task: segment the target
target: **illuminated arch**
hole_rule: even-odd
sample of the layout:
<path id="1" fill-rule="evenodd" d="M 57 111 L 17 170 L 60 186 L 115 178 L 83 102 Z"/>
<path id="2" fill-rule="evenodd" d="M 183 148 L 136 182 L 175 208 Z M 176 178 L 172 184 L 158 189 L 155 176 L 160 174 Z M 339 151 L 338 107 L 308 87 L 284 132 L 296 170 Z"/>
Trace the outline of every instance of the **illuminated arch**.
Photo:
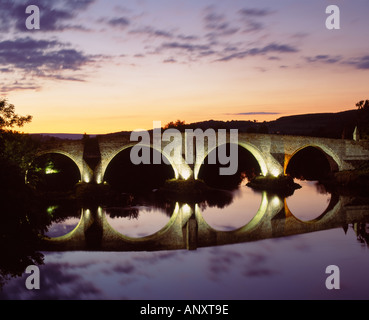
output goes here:
<path id="1" fill-rule="evenodd" d="M 102 182 L 105 177 L 107 169 L 111 163 L 113 159 L 117 157 L 120 153 L 127 149 L 132 148 L 138 144 L 127 144 L 111 154 L 105 159 L 103 165 L 101 169 L 101 177 L 97 178 Z M 175 161 L 162 150 L 159 149 L 150 144 L 140 144 L 141 147 L 144 147 L 152 149 L 158 152 L 164 156 L 165 156 L 168 161 L 169 162 L 174 173 L 176 179 L 178 179 L 180 175 L 180 171 Z"/>
<path id="2" fill-rule="evenodd" d="M 252 155 L 256 160 L 260 168 L 262 175 L 265 176 L 268 174 L 268 167 L 266 162 L 260 150 L 255 146 L 249 143 L 238 142 L 238 146 L 242 147 L 251 153 Z M 209 154 L 221 146 L 230 144 L 232 143 L 226 143 L 224 144 L 218 145 L 214 148 L 210 149 L 207 153 L 204 153 L 204 158 L 202 159 L 198 159 L 198 161 L 196 161 L 194 169 L 194 173 L 195 179 L 197 179 L 201 168 L 204 163 L 205 159 L 209 156 Z"/>
<path id="3" fill-rule="evenodd" d="M 45 155 L 52 154 L 59 154 L 65 156 L 71 160 L 75 164 L 79 171 L 80 176 L 80 180 L 82 180 L 83 176 L 83 164 L 79 163 L 79 161 L 76 161 L 74 157 L 70 154 L 67 152 L 60 150 L 49 150 L 45 151 L 41 151 L 35 154 L 32 161 L 33 162 L 38 158 L 39 158 Z M 28 170 L 26 172 L 25 180 L 27 183 L 27 178 Z"/>
<path id="4" fill-rule="evenodd" d="M 288 166 L 294 156 L 299 152 L 306 148 L 311 147 L 316 149 L 320 151 L 325 155 L 330 166 L 332 171 L 334 171 L 334 170 L 333 166 L 337 166 L 338 171 L 342 168 L 342 162 L 340 158 L 332 149 L 325 145 L 319 144 L 307 144 L 301 147 L 300 147 L 296 150 L 289 156 L 285 162 L 284 171 L 286 175 L 286 173 Z"/>

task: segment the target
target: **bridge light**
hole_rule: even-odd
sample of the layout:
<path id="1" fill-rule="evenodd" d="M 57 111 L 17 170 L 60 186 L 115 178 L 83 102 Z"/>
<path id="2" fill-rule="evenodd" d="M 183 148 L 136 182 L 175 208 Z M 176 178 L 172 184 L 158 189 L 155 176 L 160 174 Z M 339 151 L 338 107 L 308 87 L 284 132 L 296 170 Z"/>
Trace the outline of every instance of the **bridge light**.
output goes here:
<path id="1" fill-rule="evenodd" d="M 53 162 L 50 161 L 45 168 L 45 173 L 46 175 L 55 174 L 60 172 L 59 170 L 55 169 Z"/>
<path id="2" fill-rule="evenodd" d="M 189 215 L 193 212 L 192 211 L 191 207 L 187 204 L 186 204 L 182 206 L 182 210 L 183 214 L 188 215 Z"/>
<path id="3" fill-rule="evenodd" d="M 178 179 L 179 178 L 179 174 L 177 169 L 175 168 L 173 168 L 175 176 L 175 179 Z"/>
<path id="4" fill-rule="evenodd" d="M 90 178 L 88 174 L 89 173 L 85 173 L 83 176 L 83 182 L 88 183 L 90 182 Z"/>
<path id="5" fill-rule="evenodd" d="M 281 201 L 278 196 L 274 196 L 271 203 L 272 205 L 272 207 L 276 208 L 280 206 L 281 202 Z"/>
<path id="6" fill-rule="evenodd" d="M 181 175 L 184 180 L 188 180 L 190 178 L 191 174 L 190 170 L 187 168 L 185 168 L 181 170 Z"/>
<path id="7" fill-rule="evenodd" d="M 90 209 L 86 209 L 85 212 L 85 218 L 89 218 L 91 214 L 91 213 Z"/>
<path id="8" fill-rule="evenodd" d="M 103 182 L 103 180 L 100 174 L 97 178 L 97 182 L 96 180 L 97 184 L 102 184 Z"/>
<path id="9" fill-rule="evenodd" d="M 281 175 L 282 173 L 278 168 L 274 167 L 271 171 L 271 175 L 274 175 L 272 176 L 277 177 Z"/>
<path id="10" fill-rule="evenodd" d="M 47 209 L 47 213 L 50 215 L 52 215 L 59 206 L 49 206 Z"/>

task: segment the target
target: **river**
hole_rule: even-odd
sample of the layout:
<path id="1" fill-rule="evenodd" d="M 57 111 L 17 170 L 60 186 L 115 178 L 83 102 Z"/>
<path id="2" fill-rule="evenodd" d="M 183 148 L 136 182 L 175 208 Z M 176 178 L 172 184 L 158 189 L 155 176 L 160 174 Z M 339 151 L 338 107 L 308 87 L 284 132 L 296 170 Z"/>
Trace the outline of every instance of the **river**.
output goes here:
<path id="1" fill-rule="evenodd" d="M 333 197 L 315 182 L 297 181 L 303 186 L 287 199 L 269 198 L 286 208 L 283 212 L 307 227 L 287 232 L 290 223 L 284 218 L 270 221 L 284 222 L 283 226 L 269 231 L 258 230 L 253 237 L 237 243 L 221 244 L 220 238 L 237 232 L 252 222 L 263 203 L 263 193 L 254 191 L 244 184 L 232 193 L 232 201 L 221 205 L 202 205 L 196 206 L 209 229 L 219 233 L 217 242 L 199 240 L 196 250 L 177 249 L 108 251 L 104 250 L 73 250 L 41 251 L 43 262 L 39 264 L 40 276 L 40 290 L 28 290 L 25 285 L 28 274 L 24 273 L 4 281 L 0 293 L 0 299 L 94 299 L 169 300 L 199 299 L 203 300 L 286 299 L 369 299 L 369 248 L 368 244 L 369 224 L 369 207 L 346 198 L 344 217 L 330 210 L 335 204 Z M 134 241 L 154 235 L 171 223 L 173 207 L 165 208 L 143 203 L 126 208 L 100 208 L 102 214 L 112 229 Z M 81 212 L 77 211 L 68 217 L 55 221 L 48 226 L 44 234 L 52 239 L 67 235 L 79 225 Z M 339 267 L 339 289 L 328 290 L 326 280 L 330 275 L 325 270 L 332 265 Z M 324 213 L 329 214 L 327 226 L 321 230 L 313 225 L 325 217 Z M 47 208 L 50 215 L 57 209 L 58 205 Z"/>

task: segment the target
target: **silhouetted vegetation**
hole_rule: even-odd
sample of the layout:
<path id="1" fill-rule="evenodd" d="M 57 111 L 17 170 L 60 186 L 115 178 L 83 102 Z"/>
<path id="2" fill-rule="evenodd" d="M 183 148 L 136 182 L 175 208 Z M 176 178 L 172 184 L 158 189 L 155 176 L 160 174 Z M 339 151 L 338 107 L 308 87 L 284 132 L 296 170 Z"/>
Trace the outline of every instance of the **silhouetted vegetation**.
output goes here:
<path id="1" fill-rule="evenodd" d="M 369 139 L 369 100 L 362 100 L 357 103 L 356 106 L 358 109 L 358 125 L 360 137 L 362 139 Z"/>
<path id="2" fill-rule="evenodd" d="M 1 198 L 0 205 L 0 216 L 1 220 L 0 227 L 0 289 L 7 280 L 13 277 L 21 276 L 27 266 L 43 264 L 43 255 L 35 251 L 35 247 L 39 240 L 38 235 L 45 230 L 48 221 L 45 217 L 39 216 L 33 192 L 31 188 L 25 184 L 25 174 L 36 147 L 36 142 L 27 135 L 5 129 L 17 126 L 22 126 L 26 123 L 31 121 L 32 117 L 30 116 L 23 117 L 16 114 L 14 105 L 9 104 L 4 99 L 0 101 L 0 194 Z"/>
<path id="3" fill-rule="evenodd" d="M 353 170 L 347 170 L 334 173 L 335 174 L 324 182 L 329 191 L 348 195 L 350 194 L 363 196 L 368 198 L 369 176 L 369 161 L 365 161 L 359 166 Z"/>
<path id="4" fill-rule="evenodd" d="M 287 197 L 293 194 L 295 190 L 301 188 L 300 184 L 295 183 L 293 178 L 290 176 L 286 176 L 282 175 L 277 177 L 271 176 L 260 176 L 256 177 L 250 181 L 247 185 L 252 188 L 256 190 L 264 191 L 268 191 L 269 193 L 278 195 L 282 197 Z"/>
<path id="5" fill-rule="evenodd" d="M 166 181 L 163 187 L 159 189 L 158 194 L 162 199 L 164 199 L 186 203 L 190 204 L 201 203 L 205 204 L 209 206 L 216 206 L 222 208 L 232 203 L 233 199 L 233 195 L 229 192 L 211 187 L 203 181 L 201 180 L 190 179 L 186 180 L 171 179 Z"/>
<path id="6" fill-rule="evenodd" d="M 185 121 L 177 120 L 178 121 L 174 121 L 170 122 L 164 126 L 163 130 L 170 129 L 176 129 L 180 131 L 184 131 L 185 127 L 186 129 L 186 125 Z"/>
<path id="7" fill-rule="evenodd" d="M 15 113 L 15 107 L 13 104 L 9 104 L 7 100 L 5 99 L 0 99 L 0 130 L 2 130 L 8 128 L 13 128 L 14 126 L 18 127 L 22 127 L 23 125 L 32 121 L 32 116 L 28 115 L 26 116 L 21 116 Z"/>

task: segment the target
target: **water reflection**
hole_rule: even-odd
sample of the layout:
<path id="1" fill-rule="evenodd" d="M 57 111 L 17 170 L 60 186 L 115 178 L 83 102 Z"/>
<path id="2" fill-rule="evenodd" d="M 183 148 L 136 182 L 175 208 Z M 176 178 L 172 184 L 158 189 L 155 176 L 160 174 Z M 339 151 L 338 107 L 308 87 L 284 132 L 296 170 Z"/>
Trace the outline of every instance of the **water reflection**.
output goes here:
<path id="1" fill-rule="evenodd" d="M 123 251 L 196 249 L 200 247 L 215 246 L 243 242 L 247 242 L 274 237 L 280 237 L 344 226 L 356 215 L 365 217 L 366 211 L 361 208 L 359 213 L 351 213 L 350 204 L 338 197 L 325 192 L 317 183 L 301 182 L 302 187 L 300 193 L 287 199 L 265 192 L 255 192 L 245 185 L 231 193 L 232 200 L 225 207 L 222 198 L 218 207 L 214 201 L 196 204 L 176 203 L 170 204 L 157 202 L 151 206 L 147 203 L 141 204 L 135 203 L 125 206 L 83 209 L 80 222 L 71 218 L 58 223 L 56 230 L 73 230 L 68 234 L 45 243 L 44 250 L 70 250 L 106 250 Z M 55 233 L 52 224 L 45 235 Z M 77 223 L 78 227 L 74 228 Z"/>
<path id="2" fill-rule="evenodd" d="M 81 219 L 80 214 L 81 216 L 81 211 L 79 208 L 75 208 L 68 206 L 67 207 L 59 205 L 49 205 L 46 210 L 47 217 L 51 220 L 47 228 L 43 234 L 48 237 L 53 238 L 61 237 L 66 235 L 77 227 Z"/>
<path id="3" fill-rule="evenodd" d="M 170 221 L 170 215 L 167 214 L 164 209 L 145 206 L 133 206 L 135 207 L 119 208 L 107 208 L 104 212 L 106 215 L 108 222 L 113 229 L 126 236 L 134 238 L 142 238 L 154 234 L 163 228 Z"/>
<path id="4" fill-rule="evenodd" d="M 367 249 L 369 241 L 369 200 L 328 194 L 314 183 L 298 182 L 304 187 L 286 200 L 266 193 L 253 192 L 250 188 L 243 186 L 231 193 L 231 201 L 213 201 L 196 204 L 150 202 L 138 200 L 129 205 L 112 207 L 78 208 L 54 204 L 42 209 L 37 216 L 28 214 L 27 219 L 35 225 L 29 229 L 4 221 L 0 227 L 1 235 L 0 288 L 4 286 L 4 292 L 0 298 L 7 298 L 13 286 L 29 264 L 45 265 L 42 273 L 51 283 L 55 277 L 65 280 L 63 292 L 55 294 L 58 299 L 71 290 L 79 293 L 78 287 L 91 288 L 89 292 L 80 293 L 71 298 L 100 298 L 104 297 L 119 298 L 185 298 L 184 290 L 178 291 L 171 296 L 169 282 L 184 286 L 192 294 L 196 283 L 201 289 L 197 298 L 247 298 L 245 285 L 241 291 L 238 286 L 243 280 L 252 281 L 255 287 L 263 287 L 256 279 L 278 279 L 280 288 L 284 288 L 289 280 L 284 271 L 301 263 L 300 269 L 308 273 L 316 267 L 309 264 L 313 261 L 322 261 L 329 264 L 337 260 L 325 258 L 338 256 L 340 261 L 352 261 L 341 255 L 351 254 L 355 241 Z M 357 266 L 368 262 L 368 251 L 355 255 L 356 263 L 346 267 L 354 274 Z M 44 234 L 50 242 L 39 241 L 29 230 Z M 211 290 L 221 284 L 231 290 L 226 292 Z M 155 276 L 142 267 L 147 263 L 156 271 Z M 87 277 L 92 274 L 98 276 L 102 281 L 95 283 Z M 136 288 L 150 287 L 152 292 L 141 291 Z M 75 279 L 80 285 L 75 285 L 66 279 Z M 198 249 L 194 253 L 183 249 Z M 51 297 L 46 288 L 45 297 Z M 344 240 L 346 244 L 344 248 L 340 245 Z M 166 274 L 159 280 L 158 274 Z M 179 280 L 179 272 L 184 278 Z M 158 279 L 152 282 L 147 279 Z"/>
<path id="5" fill-rule="evenodd" d="M 262 193 L 253 191 L 252 189 L 243 184 L 240 188 L 232 192 L 233 201 L 226 208 L 226 209 L 215 206 L 202 206 L 201 214 L 209 226 L 218 231 L 231 231 L 236 230 L 248 224 L 254 217 L 260 208 L 262 201 Z"/>
<path id="6" fill-rule="evenodd" d="M 303 187 L 301 189 L 297 189 L 294 194 L 286 199 L 286 203 L 291 213 L 298 219 L 302 221 L 311 221 L 321 216 L 327 209 L 329 205 L 332 198 L 331 194 L 325 191 L 324 187 L 320 185 L 317 181 L 298 180 L 297 183 Z"/>

